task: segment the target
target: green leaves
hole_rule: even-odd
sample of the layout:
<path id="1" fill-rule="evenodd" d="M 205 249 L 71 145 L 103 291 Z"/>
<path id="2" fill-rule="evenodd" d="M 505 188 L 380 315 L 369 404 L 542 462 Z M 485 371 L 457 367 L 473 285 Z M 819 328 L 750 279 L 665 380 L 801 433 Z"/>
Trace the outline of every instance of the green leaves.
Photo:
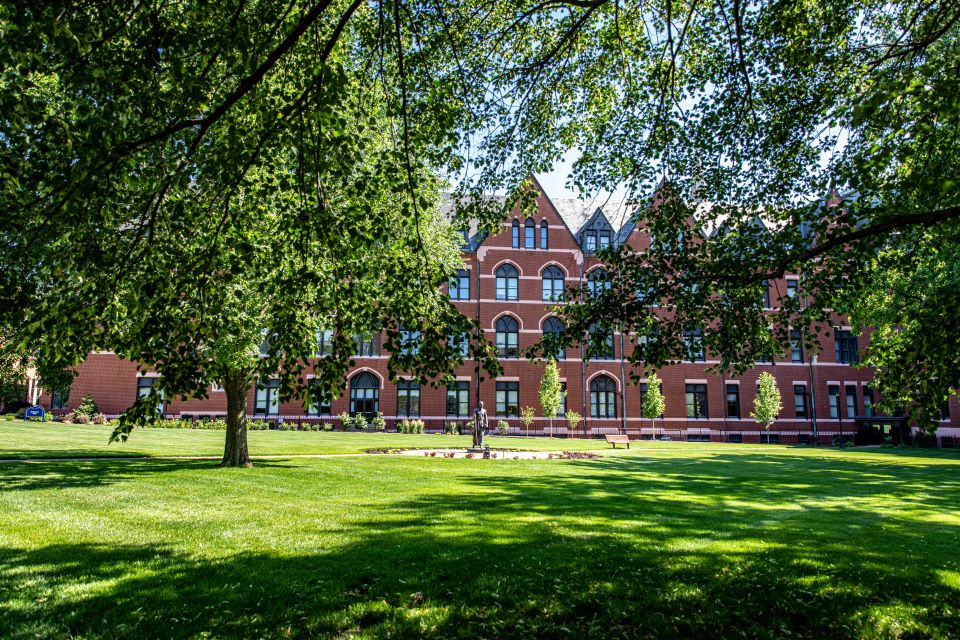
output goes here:
<path id="1" fill-rule="evenodd" d="M 767 429 L 774 423 L 782 408 L 780 393 L 773 375 L 768 372 L 762 372 L 759 377 L 757 394 L 754 399 L 754 410 L 749 415 Z"/>

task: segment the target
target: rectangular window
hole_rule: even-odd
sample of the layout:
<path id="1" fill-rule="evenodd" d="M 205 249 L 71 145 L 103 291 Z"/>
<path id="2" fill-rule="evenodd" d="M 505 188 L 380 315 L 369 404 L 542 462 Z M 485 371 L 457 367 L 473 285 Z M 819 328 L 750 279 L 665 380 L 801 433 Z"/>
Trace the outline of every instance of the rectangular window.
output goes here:
<path id="1" fill-rule="evenodd" d="M 683 338 L 685 353 L 688 360 L 692 362 L 701 361 L 705 361 L 705 351 L 703 343 L 703 331 L 700 329 L 694 329 L 692 330 L 685 330 L 683 334 Z"/>
<path id="2" fill-rule="evenodd" d="M 469 404 L 469 381 L 458 381 L 447 386 L 446 401 L 446 415 L 453 417 L 466 417 L 470 415 Z"/>
<path id="3" fill-rule="evenodd" d="M 851 419 L 855 417 L 856 413 L 857 399 L 856 386 L 846 386 L 845 390 L 846 402 L 846 417 Z"/>
<path id="4" fill-rule="evenodd" d="M 456 275 L 449 280 L 449 297 L 453 300 L 470 300 L 470 272 L 466 270 L 458 270 Z"/>
<path id="5" fill-rule="evenodd" d="M 800 331 L 791 331 L 791 362 L 796 363 L 803 363 L 803 348 Z"/>
<path id="6" fill-rule="evenodd" d="M 614 344 L 614 337 L 612 331 L 604 328 L 594 327 L 589 336 L 589 349 L 590 357 L 597 360 L 612 359 L 615 357 Z"/>
<path id="7" fill-rule="evenodd" d="M 873 390 L 868 387 L 864 387 L 863 392 L 863 406 L 864 416 L 872 417 L 874 414 L 874 409 L 873 405 L 874 403 Z"/>
<path id="8" fill-rule="evenodd" d="M 769 280 L 762 280 L 761 283 L 763 291 L 762 296 L 762 302 L 763 308 L 767 309 L 771 308 L 771 302 Z"/>
<path id="9" fill-rule="evenodd" d="M 726 387 L 726 397 L 727 417 L 734 418 L 740 418 L 740 406 L 739 385 L 733 384 L 728 384 Z"/>
<path id="10" fill-rule="evenodd" d="M 518 300 L 518 277 L 514 275 L 512 276 L 505 276 L 497 275 L 496 280 L 496 300 Z"/>
<path id="11" fill-rule="evenodd" d="M 940 410 L 940 420 L 950 420 L 949 399 L 943 401 Z"/>
<path id="12" fill-rule="evenodd" d="M 586 243 L 585 250 L 592 252 L 596 250 L 597 238 L 596 232 L 591 230 L 586 233 Z"/>
<path id="13" fill-rule="evenodd" d="M 561 382 L 561 401 L 560 406 L 558 410 L 558 416 L 565 416 L 567 412 L 567 382 Z"/>
<path id="14" fill-rule="evenodd" d="M 137 379 L 137 398 L 138 400 L 147 396 L 152 392 L 157 379 L 156 377 L 148 377 L 144 376 Z M 161 415 L 164 411 L 164 401 L 163 392 L 160 390 L 160 402 L 157 407 L 157 413 Z"/>
<path id="15" fill-rule="evenodd" d="M 851 364 L 855 364 L 859 362 L 857 338 L 850 330 L 835 329 L 835 341 L 836 359 L 837 363 Z"/>
<path id="16" fill-rule="evenodd" d="M 353 337 L 356 345 L 356 355 L 362 357 L 371 357 L 380 355 L 381 345 L 381 339 L 379 334 L 378 334 L 366 339 L 359 337 Z"/>
<path id="17" fill-rule="evenodd" d="M 794 385 L 795 403 L 795 414 L 797 418 L 805 419 L 808 417 L 807 410 L 806 390 L 806 386 L 802 385 Z"/>
<path id="18" fill-rule="evenodd" d="M 469 336 L 465 334 L 458 336 L 447 335 L 447 344 L 456 351 L 458 352 L 461 358 L 466 359 L 469 357 Z"/>
<path id="19" fill-rule="evenodd" d="M 420 384 L 411 380 L 399 380 L 397 383 L 397 417 L 418 417 L 420 414 Z"/>
<path id="20" fill-rule="evenodd" d="M 840 416 L 839 403 L 840 390 L 838 385 L 828 385 L 829 407 L 830 417 L 834 419 L 839 419 Z"/>
<path id="21" fill-rule="evenodd" d="M 419 330 L 409 330 L 401 329 L 399 338 L 400 346 L 400 354 L 406 356 L 419 354 L 421 333 Z"/>
<path id="22" fill-rule="evenodd" d="M 519 416 L 519 382 L 513 381 L 498 381 L 496 384 L 496 415 L 501 416 L 509 417 L 512 416 Z"/>
<path id="23" fill-rule="evenodd" d="M 53 391 L 51 397 L 51 410 L 60 409 L 67 409 L 68 407 L 69 389 L 59 389 Z"/>
<path id="24" fill-rule="evenodd" d="M 688 418 L 707 418 L 707 389 L 705 384 L 688 384 L 685 386 L 686 406 L 686 414 Z"/>
<path id="25" fill-rule="evenodd" d="M 599 235 L 599 249 L 604 249 L 609 247 L 610 243 L 611 235 L 609 231 L 601 231 Z"/>
<path id="26" fill-rule="evenodd" d="M 308 416 L 329 416 L 332 412 L 331 402 L 329 398 L 322 397 L 318 405 L 314 400 L 312 396 L 311 396 L 308 401 L 306 412 Z M 315 380 L 310 379 L 308 386 L 311 389 L 315 388 L 319 383 Z"/>
<path id="27" fill-rule="evenodd" d="M 316 335 L 318 349 L 316 353 L 316 357 L 321 357 L 332 353 L 333 345 L 333 330 L 317 330 Z"/>
<path id="28" fill-rule="evenodd" d="M 786 294 L 788 298 L 792 299 L 797 297 L 798 289 L 798 281 L 795 279 L 786 279 Z"/>
<path id="29" fill-rule="evenodd" d="M 254 414 L 263 414 L 274 415 L 279 413 L 279 393 L 280 381 L 277 379 L 272 379 L 267 381 L 258 383 L 256 388 Z"/>

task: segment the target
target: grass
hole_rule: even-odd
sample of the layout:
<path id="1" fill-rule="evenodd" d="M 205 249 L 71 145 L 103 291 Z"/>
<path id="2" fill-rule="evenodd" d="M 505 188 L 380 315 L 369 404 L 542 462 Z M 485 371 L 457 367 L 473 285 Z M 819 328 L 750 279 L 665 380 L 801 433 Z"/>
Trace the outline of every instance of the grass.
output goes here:
<path id="1" fill-rule="evenodd" d="M 167 429 L 135 429 L 127 442 L 108 443 L 113 427 L 106 426 L 17 421 L 0 421 L 0 458 L 45 458 L 119 456 L 222 456 L 225 435 L 223 431 Z M 361 453 L 370 448 L 406 447 L 417 448 L 469 447 L 472 441 L 470 436 L 326 432 L 268 431 L 249 431 L 248 436 L 251 455 L 269 456 Z M 611 448 L 602 440 L 528 438 L 511 436 L 506 438 L 488 437 L 491 446 L 531 450 L 601 450 Z"/>
<path id="2" fill-rule="evenodd" d="M 960 638 L 960 514 L 960 457 L 951 453 L 881 449 L 834 451 L 771 446 L 646 443 L 593 460 L 547 461 L 495 461 L 377 456 L 260 460 L 254 469 L 222 469 L 209 461 L 170 459 L 0 463 L 0 638 L 207 637 L 607 638 L 611 637 L 756 638 Z M 257 447 L 286 451 L 348 446 L 324 433 L 258 433 Z M 52 450 L 53 440 L 31 449 L 30 438 L 3 426 L 4 457 Z M 192 431 L 175 434 L 176 450 L 213 448 L 222 434 Z M 95 445 L 88 431 L 58 431 L 61 445 L 79 452 Z M 145 430 L 139 446 L 154 455 L 171 452 Z"/>

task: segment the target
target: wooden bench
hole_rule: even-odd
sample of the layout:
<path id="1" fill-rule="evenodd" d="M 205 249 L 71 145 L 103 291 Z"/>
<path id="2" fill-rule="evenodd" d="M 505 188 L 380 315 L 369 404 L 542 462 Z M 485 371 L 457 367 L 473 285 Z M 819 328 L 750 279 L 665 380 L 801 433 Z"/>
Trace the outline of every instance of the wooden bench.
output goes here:
<path id="1" fill-rule="evenodd" d="M 618 443 L 625 444 L 628 449 L 630 448 L 630 441 L 628 435 L 605 435 L 606 442 L 612 444 L 614 449 L 616 449 Z"/>

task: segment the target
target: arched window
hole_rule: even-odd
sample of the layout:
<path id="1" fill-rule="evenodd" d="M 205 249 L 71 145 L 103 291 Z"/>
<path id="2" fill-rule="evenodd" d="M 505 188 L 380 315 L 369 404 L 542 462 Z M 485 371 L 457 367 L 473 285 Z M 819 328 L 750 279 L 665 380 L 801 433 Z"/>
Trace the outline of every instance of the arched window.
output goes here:
<path id="1" fill-rule="evenodd" d="M 520 248 L 520 242 L 519 221 L 515 218 L 512 223 L 512 247 L 516 249 Z"/>
<path id="2" fill-rule="evenodd" d="M 361 372 L 352 378 L 350 382 L 350 413 L 354 415 L 361 413 L 371 417 L 379 411 L 379 384 L 377 378 L 368 372 Z"/>
<path id="3" fill-rule="evenodd" d="M 524 249 L 535 249 L 535 223 L 531 218 L 527 218 L 524 227 Z"/>
<path id="4" fill-rule="evenodd" d="M 549 229 L 547 221 L 543 220 L 540 225 L 540 249 L 545 250 L 549 248 L 549 244 L 548 233 Z"/>
<path id="5" fill-rule="evenodd" d="M 589 354 L 592 359 L 612 359 L 614 356 L 614 347 L 613 332 L 604 327 L 593 324 L 589 326 Z"/>
<path id="6" fill-rule="evenodd" d="M 509 264 L 502 264 L 496 271 L 496 300 L 518 300 L 518 272 L 516 268 Z"/>
<path id="7" fill-rule="evenodd" d="M 542 279 L 542 301 L 561 301 L 564 288 L 565 280 L 564 272 L 558 266 L 552 265 L 546 268 L 543 272 Z"/>
<path id="8" fill-rule="evenodd" d="M 611 283 L 609 275 L 607 271 L 601 268 L 596 268 L 588 274 L 588 290 L 591 295 L 599 295 L 605 290 L 611 288 Z"/>
<path id="9" fill-rule="evenodd" d="M 616 418 L 616 383 L 608 376 L 604 375 L 600 375 L 590 381 L 590 405 L 591 417 L 598 418 Z"/>
<path id="10" fill-rule="evenodd" d="M 565 358 L 565 348 L 559 342 L 559 335 L 565 328 L 562 321 L 555 317 L 551 316 L 543 323 L 543 334 L 545 339 L 548 335 L 555 336 L 556 344 L 548 346 L 554 346 L 554 353 L 547 355 L 552 355 L 557 359 L 561 359 Z"/>
<path id="11" fill-rule="evenodd" d="M 516 319 L 510 316 L 503 316 L 497 320 L 495 327 L 496 333 L 495 341 L 498 355 L 505 358 L 514 358 L 518 356 L 519 334 L 519 327 Z"/>

